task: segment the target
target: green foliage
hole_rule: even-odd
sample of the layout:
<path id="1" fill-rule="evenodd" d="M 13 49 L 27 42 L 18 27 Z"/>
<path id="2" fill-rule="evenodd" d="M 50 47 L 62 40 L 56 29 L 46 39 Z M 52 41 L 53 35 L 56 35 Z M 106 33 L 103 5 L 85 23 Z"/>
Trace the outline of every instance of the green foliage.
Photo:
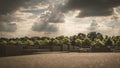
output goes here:
<path id="1" fill-rule="evenodd" d="M 115 45 L 119 47 L 120 47 L 120 40 L 118 40 Z"/>
<path id="2" fill-rule="evenodd" d="M 99 39 L 95 39 L 92 43 L 92 46 L 96 46 L 100 47 L 105 45 L 104 42 Z"/>
<path id="3" fill-rule="evenodd" d="M 16 41 L 12 40 L 11 40 L 7 43 L 10 44 L 15 45 L 16 43 Z"/>
<path id="4" fill-rule="evenodd" d="M 91 46 L 91 40 L 90 39 L 86 37 L 83 41 L 83 43 L 82 47 L 87 47 Z"/>
<path id="5" fill-rule="evenodd" d="M 115 44 L 113 40 L 114 39 L 108 38 L 105 43 L 106 46 L 114 46 Z"/>
<path id="6" fill-rule="evenodd" d="M 78 36 L 78 38 L 83 40 L 86 36 L 85 34 L 81 33 L 79 33 Z"/>
<path id="7" fill-rule="evenodd" d="M 43 46 L 47 44 L 43 41 L 45 40 L 39 40 L 39 44 L 42 46 Z"/>
<path id="8" fill-rule="evenodd" d="M 70 45 L 71 43 L 70 39 L 66 38 L 63 38 L 61 41 L 63 44 Z"/>
<path id="9" fill-rule="evenodd" d="M 44 39 L 43 41 L 45 45 L 49 45 L 50 41 L 49 39 Z"/>
<path id="10" fill-rule="evenodd" d="M 16 43 L 16 45 L 23 45 L 23 42 L 21 40 L 17 40 Z"/>
<path id="11" fill-rule="evenodd" d="M 76 45 L 78 46 L 82 46 L 82 40 L 80 39 L 76 39 L 75 42 Z"/>
<path id="12" fill-rule="evenodd" d="M 7 45 L 7 41 L 3 40 L 5 41 L 1 41 L 0 44 L 1 45 Z"/>
<path id="13" fill-rule="evenodd" d="M 0 45 L 38 45 L 42 46 L 49 45 L 60 45 L 58 46 L 67 45 L 75 45 L 83 47 L 91 47 L 96 46 L 94 47 L 98 46 L 99 47 L 104 46 L 109 47 L 116 46 L 120 46 L 120 36 L 114 36 L 110 37 L 106 35 L 107 36 L 104 36 L 100 33 L 95 32 L 91 32 L 87 34 L 88 35 L 81 33 L 77 34 L 79 35 L 69 36 L 71 37 L 60 36 L 55 38 L 43 37 L 34 37 L 30 38 L 26 37 L 20 38 L 9 38 L 11 39 L 4 38 L 0 38 Z"/>
<path id="14" fill-rule="evenodd" d="M 41 45 L 41 44 L 40 40 L 35 40 L 34 43 L 36 45 Z"/>
<path id="15" fill-rule="evenodd" d="M 88 33 L 87 37 L 91 39 L 89 40 L 93 40 L 92 41 L 96 38 L 97 38 L 97 33 L 95 32 L 91 32 L 89 33 Z"/>
<path id="16" fill-rule="evenodd" d="M 60 41 L 58 39 L 54 39 L 53 42 L 54 45 L 60 45 Z"/>
<path id="17" fill-rule="evenodd" d="M 34 45 L 34 42 L 31 40 L 27 40 L 27 44 L 30 45 Z"/>

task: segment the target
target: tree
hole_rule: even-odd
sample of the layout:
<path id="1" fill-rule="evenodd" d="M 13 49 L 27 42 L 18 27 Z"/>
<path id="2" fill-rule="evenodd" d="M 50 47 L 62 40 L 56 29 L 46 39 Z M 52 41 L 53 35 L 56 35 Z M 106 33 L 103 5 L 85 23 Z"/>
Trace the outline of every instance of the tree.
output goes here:
<path id="1" fill-rule="evenodd" d="M 105 46 L 109 48 L 115 45 L 114 41 L 110 38 L 105 41 Z"/>
<path id="2" fill-rule="evenodd" d="M 11 39 L 8 43 L 8 44 L 13 45 L 17 44 L 16 43 L 16 41 L 12 40 Z"/>
<path id="3" fill-rule="evenodd" d="M 46 45 L 44 41 L 45 40 L 39 40 L 39 45 L 42 46 Z"/>
<path id="4" fill-rule="evenodd" d="M 99 39 L 95 39 L 92 43 L 93 48 L 94 47 L 98 47 L 99 48 L 104 46 L 105 45 L 104 42 Z"/>
<path id="5" fill-rule="evenodd" d="M 45 45 L 49 45 L 50 41 L 50 40 L 46 38 L 45 40 L 44 38 L 44 41 Z"/>
<path id="6" fill-rule="evenodd" d="M 53 41 L 53 45 L 60 45 L 60 41 L 58 39 L 54 39 Z"/>
<path id="7" fill-rule="evenodd" d="M 34 44 L 35 43 L 31 40 L 27 40 L 27 45 L 32 45 L 33 47 Z"/>
<path id="8" fill-rule="evenodd" d="M 68 51 L 70 49 L 71 41 L 69 38 L 65 38 L 61 40 L 64 42 L 62 43 L 68 46 Z"/>
<path id="9" fill-rule="evenodd" d="M 0 42 L 0 45 L 7 45 L 8 44 L 7 41 L 4 40 Z"/>
<path id="10" fill-rule="evenodd" d="M 101 33 L 97 33 L 97 38 L 101 40 L 103 40 L 104 39 L 102 34 Z"/>
<path id="11" fill-rule="evenodd" d="M 84 39 L 82 45 L 83 43 L 82 47 L 90 47 L 91 45 L 91 40 L 88 38 L 86 38 Z"/>
<path id="12" fill-rule="evenodd" d="M 76 39 L 75 41 L 75 45 L 79 46 L 80 48 L 82 45 L 82 40 L 80 39 Z"/>
<path id="13" fill-rule="evenodd" d="M 107 46 L 107 49 L 111 49 L 110 48 L 115 46 L 120 47 L 120 36 L 110 36 L 106 35 L 104 39 L 103 35 L 101 33 L 91 32 L 87 34 L 87 37 L 86 34 L 80 33 L 78 35 L 70 36 L 71 37 L 64 36 L 60 36 L 55 38 L 45 37 L 36 37 L 28 38 L 30 37 L 16 38 L 8 38 L 10 39 L 6 38 L 0 38 L 0 45 L 22 45 L 24 47 L 28 47 L 30 45 L 38 45 L 42 47 L 40 48 L 44 48 L 45 46 L 45 48 L 50 46 L 51 49 L 52 46 L 50 45 L 59 45 L 61 48 L 62 51 L 63 49 L 64 44 L 66 47 L 68 44 L 68 51 L 70 47 L 70 45 L 72 45 L 74 50 L 75 46 L 84 47 L 88 47 L 86 48 L 91 47 L 97 47 L 101 48 L 99 47 L 103 48 L 102 47 L 106 48 Z"/>
<path id="14" fill-rule="evenodd" d="M 78 34 L 79 39 L 85 40 L 83 39 L 87 36 L 85 34 L 81 33 Z"/>
<path id="15" fill-rule="evenodd" d="M 119 47 L 120 47 L 120 41 L 119 39 L 116 43 L 116 46 Z"/>
<path id="16" fill-rule="evenodd" d="M 71 45 L 71 43 L 70 39 L 66 38 L 64 38 L 62 39 L 63 43 L 63 44 L 70 45 Z"/>
<path id="17" fill-rule="evenodd" d="M 17 40 L 16 43 L 16 45 L 24 45 L 24 44 L 21 40 Z"/>
<path id="18" fill-rule="evenodd" d="M 87 37 L 91 39 L 93 42 L 96 37 L 97 39 L 97 33 L 95 32 L 91 32 L 87 34 Z"/>

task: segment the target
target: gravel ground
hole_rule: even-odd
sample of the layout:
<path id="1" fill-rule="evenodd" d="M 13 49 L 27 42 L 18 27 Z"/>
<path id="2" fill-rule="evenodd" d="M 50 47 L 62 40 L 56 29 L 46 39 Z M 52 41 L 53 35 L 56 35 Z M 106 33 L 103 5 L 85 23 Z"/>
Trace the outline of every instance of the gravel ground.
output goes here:
<path id="1" fill-rule="evenodd" d="M 69 53 L 53 52 L 48 53 L 50 52 L 46 53 L 48 52 L 44 53 L 43 53 L 31 55 L 18 56 L 4 57 L 0 57 L 0 68 L 120 68 L 120 53 Z"/>

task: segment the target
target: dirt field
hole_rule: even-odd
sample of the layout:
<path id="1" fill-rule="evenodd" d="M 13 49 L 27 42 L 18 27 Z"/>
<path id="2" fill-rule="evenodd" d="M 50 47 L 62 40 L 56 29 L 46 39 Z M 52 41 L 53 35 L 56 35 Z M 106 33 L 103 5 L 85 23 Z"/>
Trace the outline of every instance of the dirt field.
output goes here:
<path id="1" fill-rule="evenodd" d="M 120 53 L 67 53 L 53 52 L 49 53 L 45 52 L 47 53 L 43 53 L 31 55 L 18 56 L 4 57 L 0 57 L 0 68 L 120 68 Z"/>

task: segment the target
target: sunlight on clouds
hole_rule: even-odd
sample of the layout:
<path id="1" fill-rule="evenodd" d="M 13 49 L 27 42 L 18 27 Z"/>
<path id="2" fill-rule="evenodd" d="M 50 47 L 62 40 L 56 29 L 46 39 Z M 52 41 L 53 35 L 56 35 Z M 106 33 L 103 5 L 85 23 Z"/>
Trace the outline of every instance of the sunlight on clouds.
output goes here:
<path id="1" fill-rule="evenodd" d="M 9 24 L 15 24 L 14 27 L 18 27 L 12 33 L 10 32 L 0 32 L 0 37 L 19 37 L 30 36 L 28 37 L 35 36 L 46 36 L 53 37 L 57 36 L 62 35 L 70 36 L 81 32 L 82 33 L 87 33 L 93 31 L 101 32 L 102 34 L 107 35 L 120 35 L 120 6 L 112 7 L 110 6 L 106 7 L 106 9 L 98 5 L 97 4 L 96 6 L 96 2 L 98 3 L 98 1 L 97 1 L 92 4 L 95 4 L 95 5 L 89 5 L 93 2 L 88 3 L 87 0 L 85 1 L 81 0 L 81 2 L 78 0 L 81 4 L 84 3 L 86 4 L 82 6 L 77 3 L 77 1 L 71 0 L 30 0 L 29 2 L 25 1 L 25 4 L 16 6 L 18 7 L 9 7 L 13 9 L 8 9 L 11 11 L 7 11 L 5 15 L 0 15 L 0 20 L 2 24 L 0 24 L 0 25 L 4 26 L 4 29 L 6 29 L 10 28 Z M 33 27 L 38 29 L 38 31 L 31 30 L 33 29 Z M 104 5 L 104 2 L 100 1 L 99 0 L 100 4 L 103 3 Z M 80 17 L 81 13 L 83 13 L 83 16 Z M 96 10 L 100 10 L 98 11 L 96 13 Z M 10 27 L 13 29 L 13 26 Z M 99 6 L 100 9 L 98 9 Z M 105 14 L 108 13 L 107 15 Z M 110 5 L 112 5 L 111 3 Z M 96 8 L 94 8 L 95 6 Z M 89 6 L 91 7 L 88 7 Z"/>
<path id="2" fill-rule="evenodd" d="M 114 16 L 109 16 L 95 17 L 85 17 L 84 19 L 82 18 L 76 18 L 76 16 L 81 12 L 79 11 L 73 11 L 75 12 L 71 11 L 69 13 L 65 14 L 65 24 L 64 22 L 61 26 L 60 24 L 61 33 L 63 33 L 63 35 L 69 35 L 67 36 L 72 35 L 79 33 L 79 32 L 86 33 L 93 31 L 100 32 L 104 34 L 105 35 L 119 35 L 118 32 L 120 32 L 119 29 L 120 31 L 119 26 L 120 28 L 120 24 L 119 20 L 120 22 L 119 18 L 118 21 L 113 20 L 112 22 L 111 18 Z M 91 25 L 93 20 L 95 20 L 95 23 L 98 25 L 92 26 Z M 113 26 L 115 26 L 114 30 L 113 27 Z"/>
<path id="3" fill-rule="evenodd" d="M 75 17 L 81 12 L 78 10 L 74 11 L 70 11 L 69 13 L 65 14 L 65 23 L 60 24 L 60 32 L 59 30 L 60 34 L 64 35 L 69 36 L 76 34 L 80 32 L 86 32 L 86 29 L 84 29 L 88 27 L 88 24 L 86 24 L 83 22 L 81 22 L 82 19 L 78 21 L 76 20 L 79 20 Z M 85 20 L 84 19 L 84 21 L 85 21 Z M 77 21 L 77 22 L 76 23 L 76 21 Z"/>
<path id="4" fill-rule="evenodd" d="M 13 37 L 21 37 L 28 36 L 29 33 L 30 35 L 31 29 L 31 28 L 33 24 L 37 19 L 37 17 L 36 17 L 32 19 L 28 18 L 31 16 L 35 16 L 31 13 L 28 13 L 17 11 L 14 13 L 16 17 L 20 19 L 19 21 L 13 22 L 17 24 L 17 28 L 18 28 L 16 32 L 15 32 Z"/>
<path id="5" fill-rule="evenodd" d="M 119 6 L 114 9 L 117 11 L 115 11 L 120 17 L 120 6 Z"/>

